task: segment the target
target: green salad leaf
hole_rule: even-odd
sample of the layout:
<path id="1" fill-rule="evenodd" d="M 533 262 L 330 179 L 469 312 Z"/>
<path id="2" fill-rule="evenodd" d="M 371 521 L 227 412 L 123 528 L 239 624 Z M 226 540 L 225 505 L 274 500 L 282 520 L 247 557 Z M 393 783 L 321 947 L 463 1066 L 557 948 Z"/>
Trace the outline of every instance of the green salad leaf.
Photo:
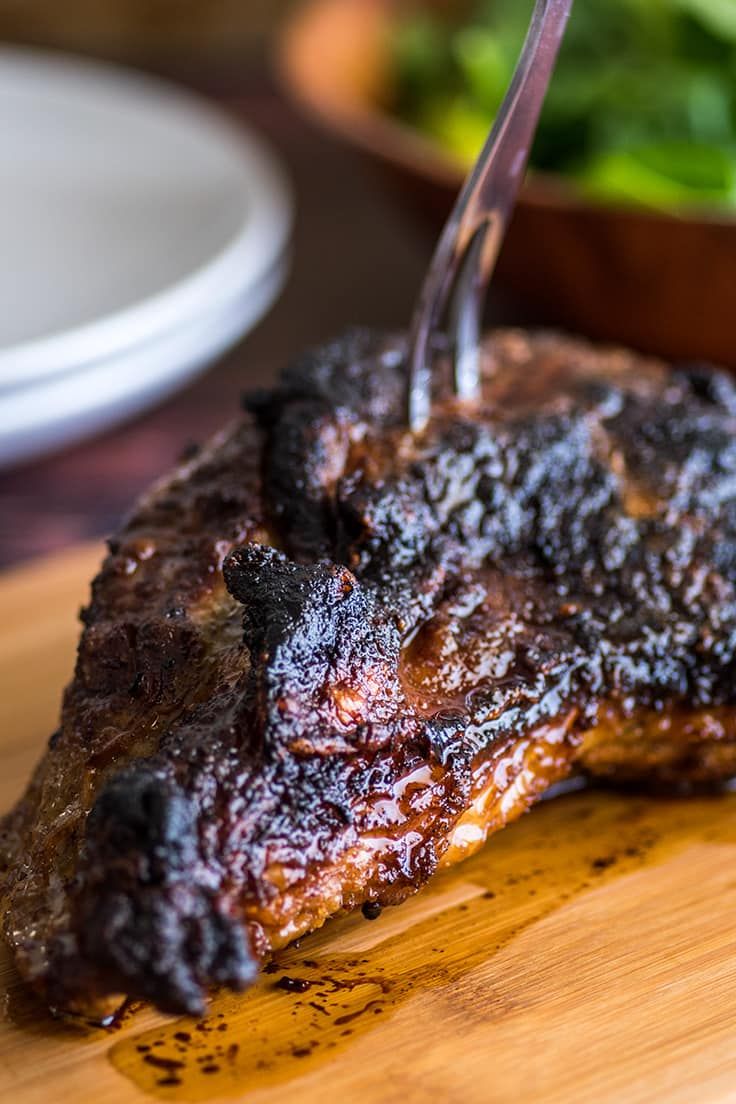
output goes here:
<path id="1" fill-rule="evenodd" d="M 532 168 L 568 174 L 592 197 L 670 210 L 695 205 L 736 208 L 736 0 L 576 0 L 560 59 L 548 95 L 532 155 Z M 476 0 L 470 19 L 459 26 L 427 13 L 411 16 L 395 35 L 399 114 L 437 140 L 457 159 L 471 164 L 480 149 L 509 84 L 529 20 L 532 0 Z"/>
<path id="2" fill-rule="evenodd" d="M 725 41 L 729 41 L 736 44 L 736 3 L 732 0 L 674 0 L 675 6 L 684 12 L 688 12 L 697 18 L 716 35 Z"/>
<path id="3" fill-rule="evenodd" d="M 723 206 L 736 205 L 736 162 L 719 147 L 671 142 L 663 142 L 634 149 L 602 153 L 588 165 L 578 178 L 583 189 L 598 197 L 665 208 L 677 208 L 692 205 Z"/>

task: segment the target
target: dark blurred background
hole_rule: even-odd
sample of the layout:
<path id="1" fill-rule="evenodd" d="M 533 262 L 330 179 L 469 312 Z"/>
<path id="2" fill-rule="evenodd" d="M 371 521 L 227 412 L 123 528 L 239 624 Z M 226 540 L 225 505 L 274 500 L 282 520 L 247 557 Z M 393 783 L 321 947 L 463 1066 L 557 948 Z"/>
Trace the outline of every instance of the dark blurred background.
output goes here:
<path id="1" fill-rule="evenodd" d="M 159 68 L 207 71 L 211 68 L 231 67 L 235 73 L 248 58 L 262 51 L 270 34 L 290 5 L 290 0 L 62 0 L 0 0 L 0 36 L 6 41 L 57 47 Z"/>

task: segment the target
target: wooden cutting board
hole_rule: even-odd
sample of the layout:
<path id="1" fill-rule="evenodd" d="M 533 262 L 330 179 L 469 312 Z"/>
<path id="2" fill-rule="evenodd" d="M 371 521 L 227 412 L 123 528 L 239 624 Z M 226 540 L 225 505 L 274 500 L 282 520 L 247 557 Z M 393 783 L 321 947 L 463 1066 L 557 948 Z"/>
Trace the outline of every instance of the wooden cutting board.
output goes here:
<path id="1" fill-rule="evenodd" d="M 128 1014 L 117 1031 L 83 1030 L 54 1022 L 20 985 L 4 952 L 0 953 L 0 1099 L 24 1104 L 226 1100 L 274 1104 L 457 1102 L 658 1102 L 723 1102 L 736 1097 L 736 934 L 736 796 L 679 802 L 582 792 L 548 802 L 491 841 L 480 855 L 438 880 L 407 904 L 369 922 L 358 916 L 335 922 L 288 951 L 248 995 L 217 994 L 204 1021 L 164 1019 L 145 1007 Z M 100 550 L 83 548 L 0 578 L 0 808 L 14 801 L 56 720 L 60 691 L 71 670 L 77 633 L 75 616 Z"/>

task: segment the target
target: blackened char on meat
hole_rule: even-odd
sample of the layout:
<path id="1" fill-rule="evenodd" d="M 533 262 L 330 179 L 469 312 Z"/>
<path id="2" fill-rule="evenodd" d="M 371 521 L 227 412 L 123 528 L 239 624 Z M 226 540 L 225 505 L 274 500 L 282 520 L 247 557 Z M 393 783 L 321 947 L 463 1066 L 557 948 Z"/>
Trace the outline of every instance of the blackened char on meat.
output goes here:
<path id="1" fill-rule="evenodd" d="M 546 334 L 494 333 L 483 346 L 483 401 L 465 407 L 450 396 L 440 349 L 433 420 L 426 431 L 414 437 L 401 426 L 406 379 L 403 341 L 359 331 L 297 362 L 274 389 L 247 397 L 245 417 L 146 496 L 111 546 L 86 611 L 75 677 L 65 696 L 61 724 L 24 797 L 3 823 L 5 930 L 21 971 L 56 1008 L 98 1015 L 126 994 L 150 999 L 166 1010 L 199 1012 L 211 985 L 247 986 L 266 954 L 342 910 L 396 904 L 442 866 L 459 860 L 571 771 L 671 786 L 713 783 L 736 772 L 733 672 L 736 646 L 736 390 L 727 375 L 703 365 L 672 370 L 655 361 Z"/>

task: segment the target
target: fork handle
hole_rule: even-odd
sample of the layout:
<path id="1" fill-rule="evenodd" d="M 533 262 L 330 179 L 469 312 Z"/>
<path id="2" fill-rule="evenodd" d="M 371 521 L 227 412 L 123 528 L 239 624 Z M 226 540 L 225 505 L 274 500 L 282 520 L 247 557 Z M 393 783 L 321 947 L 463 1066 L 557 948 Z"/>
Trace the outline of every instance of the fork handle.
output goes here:
<path id="1" fill-rule="evenodd" d="M 408 359 L 409 378 L 408 418 L 411 429 L 417 431 L 425 427 L 431 412 L 431 338 L 448 313 L 452 349 L 454 391 L 462 399 L 476 399 L 480 389 L 479 341 L 486 290 L 501 247 L 505 230 L 524 174 L 537 124 L 562 40 L 573 0 L 537 0 L 525 42 L 508 90 L 483 149 L 463 187 L 441 235 L 422 288 L 412 322 Z"/>

